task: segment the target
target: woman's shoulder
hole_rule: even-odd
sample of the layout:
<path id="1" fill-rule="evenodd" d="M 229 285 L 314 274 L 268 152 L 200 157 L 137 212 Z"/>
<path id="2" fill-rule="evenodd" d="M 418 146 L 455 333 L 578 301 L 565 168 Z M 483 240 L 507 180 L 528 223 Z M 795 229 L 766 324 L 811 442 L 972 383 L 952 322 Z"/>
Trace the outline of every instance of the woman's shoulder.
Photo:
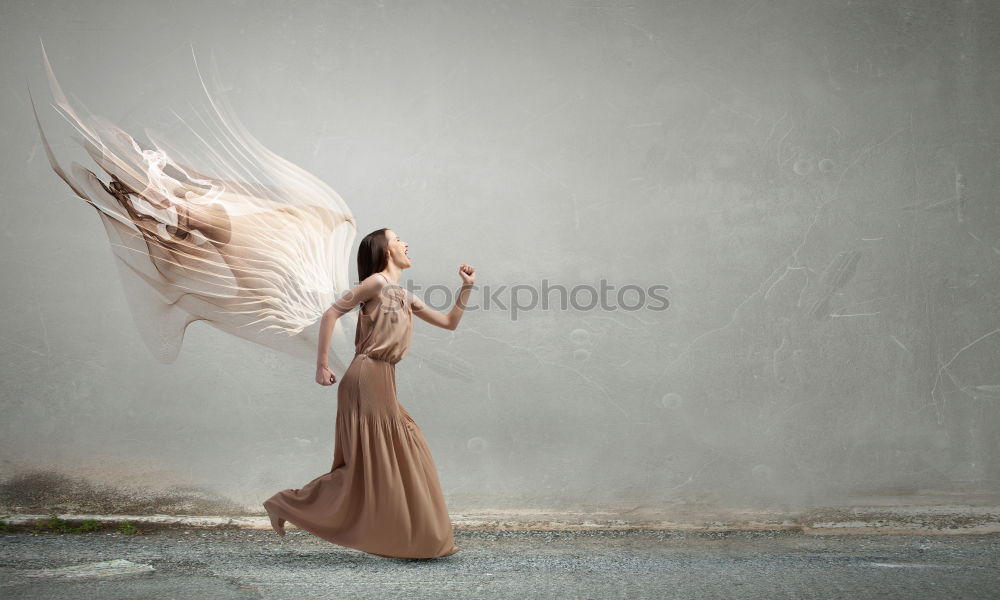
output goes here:
<path id="1" fill-rule="evenodd" d="M 375 273 L 365 278 L 361 283 L 362 286 L 367 287 L 375 291 L 376 294 L 381 293 L 381 291 L 389 285 L 389 281 L 380 273 Z"/>
<path id="2" fill-rule="evenodd" d="M 369 300 L 373 300 L 377 302 L 378 298 L 388 283 L 384 276 L 378 273 L 374 273 L 358 283 L 362 296 Z M 365 301 L 361 301 L 360 304 L 365 306 Z"/>
<path id="3" fill-rule="evenodd" d="M 360 282 L 364 284 L 372 282 L 377 284 L 381 286 L 386 284 L 387 280 L 383 274 L 379 273 L 373 273 Z"/>

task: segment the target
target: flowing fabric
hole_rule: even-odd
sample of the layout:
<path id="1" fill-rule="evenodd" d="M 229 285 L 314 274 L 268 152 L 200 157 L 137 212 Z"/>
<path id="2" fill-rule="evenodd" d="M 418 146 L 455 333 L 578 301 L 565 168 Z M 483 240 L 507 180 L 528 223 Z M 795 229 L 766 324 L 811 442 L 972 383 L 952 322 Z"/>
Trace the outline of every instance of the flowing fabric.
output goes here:
<path id="1" fill-rule="evenodd" d="M 51 107 L 70 125 L 76 140 L 100 169 L 95 173 L 74 160 L 69 169 L 63 167 L 53 150 L 73 147 L 61 126 L 51 145 L 32 97 L 31 101 L 42 144 L 53 170 L 80 199 L 97 209 L 113 251 L 126 299 L 141 338 L 156 359 L 170 365 L 178 357 L 188 325 L 200 320 L 224 332 L 313 363 L 322 313 L 349 288 L 349 257 L 358 226 L 349 207 L 339 194 L 318 178 L 264 147 L 241 123 L 223 95 L 212 95 L 198 70 L 198 80 L 210 107 L 204 115 L 195 112 L 197 129 L 178 114 L 164 122 L 166 133 L 143 127 L 146 139 L 138 139 L 106 118 L 75 108 L 63 91 L 42 48 L 52 99 Z M 350 314 L 339 320 L 331 341 L 330 363 L 339 371 L 350 354 Z M 147 107 L 155 113 L 168 99 L 159 97 Z"/>
<path id="2" fill-rule="evenodd" d="M 461 548 L 454 543 L 452 526 L 434 462 L 424 435 L 412 417 L 397 400 L 395 365 L 408 352 L 412 335 L 412 297 L 400 288 L 390 285 L 383 289 L 383 301 L 370 314 L 360 311 L 355 338 L 356 355 L 339 381 L 334 458 L 331 470 L 297 489 L 285 489 L 263 503 L 268 512 L 330 542 L 380 556 L 402 558 L 433 558 L 453 554 Z"/>

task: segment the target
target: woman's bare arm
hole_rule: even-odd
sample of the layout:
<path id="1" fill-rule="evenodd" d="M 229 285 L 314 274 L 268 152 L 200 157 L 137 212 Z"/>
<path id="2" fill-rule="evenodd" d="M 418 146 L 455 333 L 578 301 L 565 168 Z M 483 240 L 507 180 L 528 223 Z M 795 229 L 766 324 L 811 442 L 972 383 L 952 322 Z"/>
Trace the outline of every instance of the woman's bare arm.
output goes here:
<path id="1" fill-rule="evenodd" d="M 407 291 L 410 296 L 414 315 L 431 324 L 449 330 L 456 330 L 468 303 L 468 299 L 475 280 L 475 271 L 473 267 L 464 264 L 459 267 L 460 277 L 464 280 L 453 308 L 446 314 L 429 307 L 418 297 L 411 292 Z"/>
<path id="2" fill-rule="evenodd" d="M 328 352 L 336 322 L 340 317 L 349 312 L 360 303 L 371 299 L 377 296 L 385 284 L 385 280 L 380 276 L 372 275 L 337 299 L 323 314 L 320 327 L 318 348 L 316 381 L 321 385 L 331 385 L 336 381 L 336 377 L 328 367 Z"/>

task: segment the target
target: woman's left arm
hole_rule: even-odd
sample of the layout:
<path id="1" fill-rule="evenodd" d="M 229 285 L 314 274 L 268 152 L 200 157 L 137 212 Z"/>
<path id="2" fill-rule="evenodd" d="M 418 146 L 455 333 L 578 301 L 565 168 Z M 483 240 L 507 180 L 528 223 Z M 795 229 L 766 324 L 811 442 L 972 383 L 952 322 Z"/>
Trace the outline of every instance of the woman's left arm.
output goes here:
<path id="1" fill-rule="evenodd" d="M 449 330 L 455 330 L 462 318 L 470 294 L 475 281 L 475 269 L 467 264 L 462 264 L 459 268 L 459 273 L 463 282 L 454 306 L 447 314 L 438 311 L 428 306 L 417 296 L 409 292 L 414 315 L 431 324 Z"/>

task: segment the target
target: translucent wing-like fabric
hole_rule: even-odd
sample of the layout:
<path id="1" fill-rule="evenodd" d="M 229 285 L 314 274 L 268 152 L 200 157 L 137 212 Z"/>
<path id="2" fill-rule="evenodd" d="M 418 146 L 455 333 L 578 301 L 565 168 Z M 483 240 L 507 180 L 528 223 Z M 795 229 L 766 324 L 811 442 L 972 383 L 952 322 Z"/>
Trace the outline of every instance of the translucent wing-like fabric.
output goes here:
<path id="1" fill-rule="evenodd" d="M 177 358 L 187 325 L 200 319 L 227 333 L 306 360 L 315 361 L 320 317 L 333 301 L 350 287 L 348 263 L 357 228 L 349 207 L 335 191 L 314 176 L 265 148 L 242 126 L 223 97 L 214 97 L 197 72 L 211 109 L 196 127 L 185 124 L 199 143 L 180 145 L 146 128 L 143 144 L 101 116 L 78 113 L 64 95 L 42 48 L 54 109 L 75 129 L 77 140 L 100 170 L 101 176 L 73 161 L 69 173 L 58 163 L 32 98 L 32 105 L 44 148 L 53 169 L 79 197 L 97 209 L 109 237 L 133 319 L 146 345 L 159 361 L 170 364 Z M 353 344 L 354 311 L 337 320 L 330 365 L 342 370 L 346 367 L 335 348 Z"/>

